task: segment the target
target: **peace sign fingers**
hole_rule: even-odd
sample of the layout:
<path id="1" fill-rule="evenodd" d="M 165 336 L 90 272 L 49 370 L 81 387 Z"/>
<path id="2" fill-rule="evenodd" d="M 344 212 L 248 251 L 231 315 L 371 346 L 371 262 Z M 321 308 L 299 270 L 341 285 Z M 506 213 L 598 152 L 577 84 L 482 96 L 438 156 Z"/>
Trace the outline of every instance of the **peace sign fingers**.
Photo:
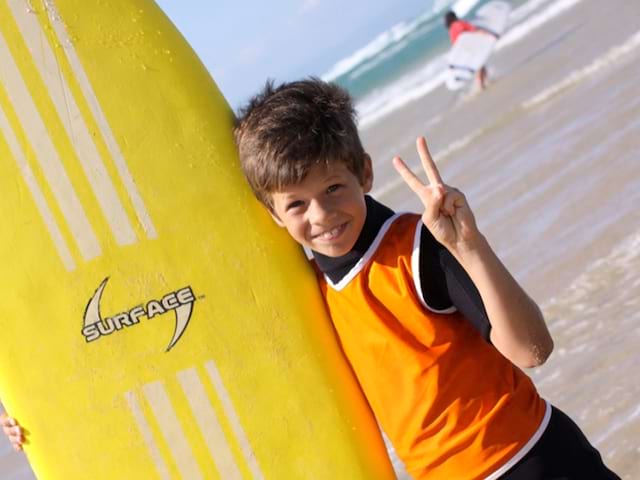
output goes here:
<path id="1" fill-rule="evenodd" d="M 401 158 L 397 156 L 393 158 L 393 165 L 405 182 L 417 196 L 418 195 L 426 206 L 428 202 L 433 201 L 434 194 L 438 197 L 442 195 L 446 190 L 446 186 L 442 179 L 435 163 L 430 154 L 426 141 L 424 137 L 419 137 L 416 142 L 417 149 L 420 157 L 422 165 L 428 180 L 426 184 L 409 168 Z"/>
<path id="2" fill-rule="evenodd" d="M 425 224 L 431 223 L 440 216 L 440 211 L 445 195 L 445 188 L 442 184 L 436 185 L 428 184 L 424 184 L 408 166 L 404 162 L 399 156 L 393 157 L 393 164 L 396 169 L 410 189 L 416 194 L 422 203 L 425 209 L 423 216 L 423 220 Z"/>
<path id="3" fill-rule="evenodd" d="M 436 165 L 429 151 L 426 140 L 422 135 L 416 140 L 416 144 L 419 155 L 430 185 L 433 186 L 440 186 L 444 184 Z"/>
<path id="4" fill-rule="evenodd" d="M 424 207 L 422 218 L 423 223 L 440 243 L 451 249 L 462 242 L 466 242 L 474 238 L 479 234 L 473 214 L 463 194 L 456 189 L 445 185 L 428 148 L 427 143 L 424 137 L 419 137 L 416 142 L 417 149 L 427 178 L 426 184 L 416 176 L 398 156 L 393 159 L 394 166 L 405 182 L 420 199 Z"/>
<path id="5" fill-rule="evenodd" d="M 393 164 L 394 166 L 405 182 L 411 189 L 415 193 L 422 198 L 424 190 L 426 186 L 415 174 L 406 164 L 399 156 L 393 157 Z"/>

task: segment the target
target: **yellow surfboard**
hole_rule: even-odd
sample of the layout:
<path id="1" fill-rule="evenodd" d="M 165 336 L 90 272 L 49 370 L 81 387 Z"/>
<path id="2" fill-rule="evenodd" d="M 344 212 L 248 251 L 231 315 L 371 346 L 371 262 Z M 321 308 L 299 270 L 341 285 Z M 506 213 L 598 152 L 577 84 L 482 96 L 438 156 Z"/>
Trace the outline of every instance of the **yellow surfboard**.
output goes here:
<path id="1" fill-rule="evenodd" d="M 0 259 L 2 266 L 0 312 L 0 396 L 7 409 L 29 430 L 27 455 L 37 477 L 44 479 L 365 479 L 393 478 L 393 473 L 373 418 L 339 350 L 311 272 L 302 252 L 269 218 L 244 184 L 232 138 L 233 114 L 198 58 L 152 0 L 0 0 Z"/>

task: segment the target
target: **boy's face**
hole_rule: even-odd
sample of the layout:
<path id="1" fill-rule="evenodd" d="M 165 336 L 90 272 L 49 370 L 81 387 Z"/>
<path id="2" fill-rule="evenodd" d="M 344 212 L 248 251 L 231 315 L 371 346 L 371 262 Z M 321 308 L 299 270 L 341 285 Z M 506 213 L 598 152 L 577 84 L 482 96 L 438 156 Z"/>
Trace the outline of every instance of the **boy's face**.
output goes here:
<path id="1" fill-rule="evenodd" d="M 359 236 L 365 222 L 366 210 L 364 194 L 371 190 L 373 177 L 370 157 L 366 154 L 363 183 L 340 161 L 328 167 L 321 165 L 314 166 L 301 183 L 289 186 L 271 195 L 273 208 L 271 213 L 277 224 L 285 228 L 296 241 L 305 247 L 327 256 L 334 257 L 342 256 L 351 250 Z"/>

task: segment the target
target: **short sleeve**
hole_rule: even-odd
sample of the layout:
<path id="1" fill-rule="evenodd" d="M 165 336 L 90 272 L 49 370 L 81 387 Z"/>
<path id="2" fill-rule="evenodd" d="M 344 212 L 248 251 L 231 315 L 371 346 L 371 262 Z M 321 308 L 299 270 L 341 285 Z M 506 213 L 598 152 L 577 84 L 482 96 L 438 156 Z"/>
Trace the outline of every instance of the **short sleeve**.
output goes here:
<path id="1" fill-rule="evenodd" d="M 419 278 L 416 282 L 416 288 L 426 308 L 437 313 L 449 313 L 457 310 L 476 328 L 485 339 L 489 340 L 491 326 L 479 291 L 465 270 L 447 249 L 435 239 L 431 233 L 420 221 L 416 234 L 415 244 L 418 249 L 417 258 Z"/>

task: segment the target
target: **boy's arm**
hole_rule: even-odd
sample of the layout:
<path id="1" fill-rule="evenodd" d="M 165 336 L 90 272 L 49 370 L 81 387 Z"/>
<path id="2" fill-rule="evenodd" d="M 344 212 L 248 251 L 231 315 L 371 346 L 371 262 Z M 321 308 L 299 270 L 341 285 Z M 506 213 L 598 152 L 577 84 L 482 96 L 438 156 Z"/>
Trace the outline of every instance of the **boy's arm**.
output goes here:
<path id="1" fill-rule="evenodd" d="M 423 184 L 404 163 L 399 157 L 394 158 L 394 165 L 405 181 L 420 198 L 424 205 L 423 222 L 437 240 L 446 247 L 467 272 L 480 293 L 491 324 L 491 341 L 500 352 L 520 367 L 530 367 L 542 364 L 552 351 L 553 343 L 540 310 L 532 299 L 528 296 L 494 253 L 484 236 L 479 232 L 472 213 L 462 193 L 444 184 L 430 155 L 424 138 L 420 137 L 417 142 L 418 150 L 429 181 L 427 185 Z"/>
<path id="2" fill-rule="evenodd" d="M 3 411 L 0 415 L 0 423 L 6 436 L 7 436 L 13 447 L 17 451 L 22 450 L 24 441 L 24 437 L 22 429 L 19 425 L 16 420 L 10 417 Z"/>
<path id="3" fill-rule="evenodd" d="M 505 356 L 518 366 L 525 368 L 535 367 L 545 362 L 553 348 L 553 343 L 542 314 L 536 303 L 530 298 L 499 259 L 483 235 L 479 235 L 475 241 L 461 246 L 452 252 L 471 277 L 480 292 L 492 326 L 490 337 L 492 344 Z"/>

